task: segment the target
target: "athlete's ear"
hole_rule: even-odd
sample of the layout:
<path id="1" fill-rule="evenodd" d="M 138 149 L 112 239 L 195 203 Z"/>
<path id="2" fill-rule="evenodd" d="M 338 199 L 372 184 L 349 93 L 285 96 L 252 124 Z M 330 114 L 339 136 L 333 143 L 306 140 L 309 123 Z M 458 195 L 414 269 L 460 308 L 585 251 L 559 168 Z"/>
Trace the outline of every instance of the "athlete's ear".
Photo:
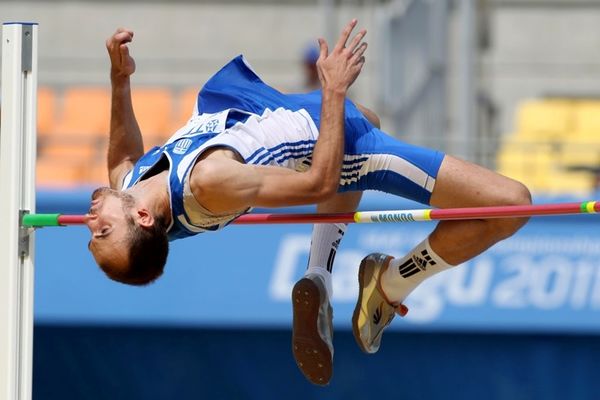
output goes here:
<path id="1" fill-rule="evenodd" d="M 143 208 L 137 210 L 137 218 L 138 222 L 142 227 L 147 228 L 151 227 L 154 223 L 154 219 L 151 213 L 147 209 Z"/>

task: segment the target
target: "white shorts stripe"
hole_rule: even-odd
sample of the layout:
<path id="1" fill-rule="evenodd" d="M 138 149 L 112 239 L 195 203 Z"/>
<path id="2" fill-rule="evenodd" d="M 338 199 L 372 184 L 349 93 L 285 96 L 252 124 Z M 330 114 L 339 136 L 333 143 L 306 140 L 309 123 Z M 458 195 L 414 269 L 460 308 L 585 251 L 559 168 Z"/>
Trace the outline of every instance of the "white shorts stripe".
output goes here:
<path id="1" fill-rule="evenodd" d="M 362 167 L 358 170 L 342 172 L 340 185 L 348 185 L 359 180 L 369 173 L 379 171 L 389 171 L 394 172 L 400 175 L 431 192 L 435 184 L 435 178 L 429 175 L 424 171 L 415 165 L 400 157 L 389 154 L 362 154 L 360 155 L 345 156 L 344 161 L 356 160 L 362 158 L 367 158 L 367 160 L 362 162 Z M 360 165 L 361 161 L 357 163 L 350 163 L 344 164 L 344 168 L 348 168 Z"/>

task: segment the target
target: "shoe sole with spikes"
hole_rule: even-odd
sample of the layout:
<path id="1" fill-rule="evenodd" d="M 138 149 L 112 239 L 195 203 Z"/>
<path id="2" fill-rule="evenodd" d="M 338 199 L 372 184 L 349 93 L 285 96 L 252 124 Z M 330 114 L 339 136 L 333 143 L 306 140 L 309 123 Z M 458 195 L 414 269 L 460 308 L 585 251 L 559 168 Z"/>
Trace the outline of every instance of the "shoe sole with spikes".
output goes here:
<path id="1" fill-rule="evenodd" d="M 332 376 L 332 352 L 319 333 L 319 312 L 324 300 L 322 298 L 325 294 L 324 289 L 320 290 L 316 282 L 312 279 L 304 278 L 295 283 L 292 294 L 293 314 L 293 324 L 292 347 L 295 360 L 300 370 L 311 383 L 323 386 L 328 384 Z"/>

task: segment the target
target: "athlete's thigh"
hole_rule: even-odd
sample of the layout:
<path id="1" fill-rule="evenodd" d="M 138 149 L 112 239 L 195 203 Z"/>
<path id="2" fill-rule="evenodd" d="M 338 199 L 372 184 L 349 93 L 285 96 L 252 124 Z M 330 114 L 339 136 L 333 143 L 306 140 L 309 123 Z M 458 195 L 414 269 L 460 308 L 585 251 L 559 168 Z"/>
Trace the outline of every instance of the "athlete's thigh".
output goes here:
<path id="1" fill-rule="evenodd" d="M 519 182 L 475 164 L 446 155 L 440 166 L 430 200 L 431 205 L 439 208 L 480 206 L 509 205 L 517 203 L 525 197 L 529 196 L 527 189 Z"/>

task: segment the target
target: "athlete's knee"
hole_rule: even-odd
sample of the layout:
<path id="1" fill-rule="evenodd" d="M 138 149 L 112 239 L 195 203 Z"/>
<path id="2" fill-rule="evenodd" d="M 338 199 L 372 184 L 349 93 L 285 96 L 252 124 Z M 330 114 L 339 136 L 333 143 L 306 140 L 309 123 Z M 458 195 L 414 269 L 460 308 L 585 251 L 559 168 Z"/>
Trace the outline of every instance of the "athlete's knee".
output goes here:
<path id="1" fill-rule="evenodd" d="M 510 182 L 503 191 L 502 202 L 497 205 L 510 206 L 517 206 L 530 205 L 532 202 L 531 194 L 528 188 L 518 181 L 511 180 Z M 491 219 L 487 220 L 494 235 L 500 240 L 510 237 L 519 230 L 522 226 L 526 224 L 529 218 L 525 217 L 521 217 L 517 218 L 511 218 Z"/>
<path id="2" fill-rule="evenodd" d="M 532 201 L 532 197 L 530 191 L 525 185 L 518 181 L 514 181 L 514 188 L 512 189 L 511 196 L 512 196 L 514 205 L 531 205 Z"/>

